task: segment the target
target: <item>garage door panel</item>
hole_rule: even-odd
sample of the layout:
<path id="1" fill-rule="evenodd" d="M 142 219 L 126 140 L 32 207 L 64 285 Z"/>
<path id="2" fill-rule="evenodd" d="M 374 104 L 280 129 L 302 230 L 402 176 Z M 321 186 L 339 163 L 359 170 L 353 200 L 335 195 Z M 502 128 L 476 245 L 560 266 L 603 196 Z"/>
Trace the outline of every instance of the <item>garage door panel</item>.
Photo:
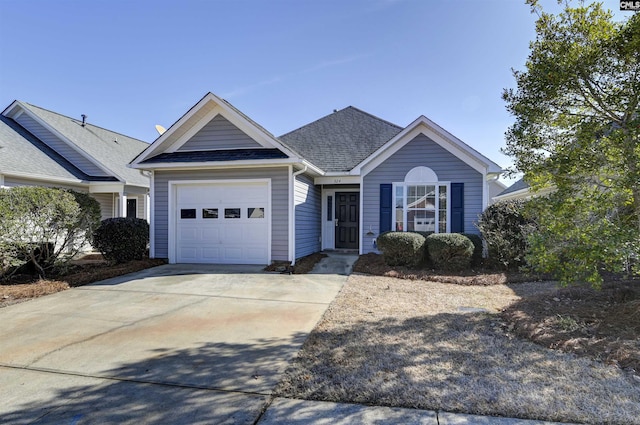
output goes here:
<path id="1" fill-rule="evenodd" d="M 201 240 L 207 242 L 207 241 L 214 242 L 220 239 L 220 229 L 217 227 L 214 228 L 203 228 L 201 231 Z"/>
<path id="2" fill-rule="evenodd" d="M 176 261 L 186 263 L 216 263 L 267 264 L 269 257 L 269 228 L 270 218 L 269 203 L 270 195 L 267 182 L 261 183 L 253 182 L 211 183 L 177 185 L 175 203 L 177 225 L 175 231 L 176 251 Z M 182 215 L 180 210 L 195 210 L 195 218 L 192 213 Z M 224 218 L 232 214 L 235 218 Z"/>
<path id="3" fill-rule="evenodd" d="M 236 224 L 235 223 L 232 225 L 225 225 L 223 228 L 223 233 L 224 237 L 220 239 L 222 243 L 237 243 L 238 241 L 247 240 L 243 236 L 243 232 L 242 225 Z"/>
<path id="4" fill-rule="evenodd" d="M 249 260 L 258 260 L 262 258 L 266 255 L 265 249 L 257 248 L 248 248 L 246 252 L 246 255 Z"/>
<path id="5" fill-rule="evenodd" d="M 220 248 L 218 247 L 206 247 L 202 249 L 202 258 L 206 260 L 210 260 L 214 262 L 220 261 Z"/>
<path id="6" fill-rule="evenodd" d="M 197 248 L 191 247 L 190 248 L 186 247 L 183 247 L 179 249 L 179 258 L 180 258 L 185 262 L 189 262 L 197 259 Z"/>
<path id="7" fill-rule="evenodd" d="M 195 241 L 199 239 L 198 234 L 198 228 L 183 227 L 181 232 L 180 233 L 180 240 L 183 241 Z"/>

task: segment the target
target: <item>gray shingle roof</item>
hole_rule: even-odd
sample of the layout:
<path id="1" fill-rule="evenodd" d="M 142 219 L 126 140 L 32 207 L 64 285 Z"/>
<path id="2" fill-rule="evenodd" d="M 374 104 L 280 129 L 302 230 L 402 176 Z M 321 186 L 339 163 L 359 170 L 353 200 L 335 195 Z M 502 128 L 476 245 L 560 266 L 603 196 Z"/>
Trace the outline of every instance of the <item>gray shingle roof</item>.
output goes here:
<path id="1" fill-rule="evenodd" d="M 496 196 L 500 196 L 505 195 L 525 189 L 529 188 L 529 184 L 524 181 L 524 178 L 521 178 L 518 180 L 499 194 Z"/>
<path id="2" fill-rule="evenodd" d="M 88 123 L 83 127 L 80 121 L 27 103 L 21 102 L 24 107 L 54 128 L 65 137 L 100 163 L 117 177 L 132 185 L 149 186 L 149 179 L 141 174 L 138 170 L 128 168 L 127 164 L 143 150 L 148 147 L 147 143 Z"/>
<path id="3" fill-rule="evenodd" d="M 117 181 L 112 177 L 102 177 L 90 176 L 84 173 L 13 120 L 0 114 L 0 173 L 11 175 L 26 175 L 38 179 L 64 179 L 88 181 Z"/>
<path id="4" fill-rule="evenodd" d="M 283 135 L 277 138 L 283 143 L 300 154 L 306 159 L 328 172 L 344 172 L 349 171 L 400 132 L 403 128 L 353 107 L 349 106 L 317 120 L 298 129 Z"/>
<path id="5" fill-rule="evenodd" d="M 265 149 L 260 148 L 256 149 L 240 149 L 213 151 L 179 152 L 169 153 L 164 153 L 145 160 L 141 163 L 167 163 L 223 161 L 246 160 L 277 159 L 287 158 L 287 155 L 277 149 Z"/>

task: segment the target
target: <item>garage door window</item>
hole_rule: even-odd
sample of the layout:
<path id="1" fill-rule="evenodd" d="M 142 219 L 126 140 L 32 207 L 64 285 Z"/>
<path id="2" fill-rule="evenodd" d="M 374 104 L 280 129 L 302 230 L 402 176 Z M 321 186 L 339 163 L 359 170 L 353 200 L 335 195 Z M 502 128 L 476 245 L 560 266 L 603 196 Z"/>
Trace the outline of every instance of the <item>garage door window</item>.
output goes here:
<path id="1" fill-rule="evenodd" d="M 203 219 L 217 219 L 218 217 L 218 209 L 216 208 L 204 208 L 202 211 L 202 215 Z"/>
<path id="2" fill-rule="evenodd" d="M 180 215 L 181 219 L 195 219 L 196 217 L 196 209 L 181 209 L 180 211 Z"/>
<path id="3" fill-rule="evenodd" d="M 241 216 L 241 209 L 239 208 L 225 208 L 225 218 L 228 219 L 240 218 Z"/>
<path id="4" fill-rule="evenodd" d="M 248 208 L 248 218 L 254 219 L 255 218 L 264 218 L 264 208 Z"/>

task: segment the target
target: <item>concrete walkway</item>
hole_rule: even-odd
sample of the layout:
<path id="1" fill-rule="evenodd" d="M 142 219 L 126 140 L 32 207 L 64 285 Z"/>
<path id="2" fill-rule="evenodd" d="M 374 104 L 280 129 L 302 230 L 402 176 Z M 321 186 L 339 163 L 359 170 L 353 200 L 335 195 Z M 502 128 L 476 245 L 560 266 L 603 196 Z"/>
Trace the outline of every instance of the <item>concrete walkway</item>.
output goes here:
<path id="1" fill-rule="evenodd" d="M 0 423 L 14 424 L 228 424 L 457 424 L 541 424 L 545 422 L 475 416 L 418 410 L 273 398 L 271 394 L 290 361 L 343 285 L 357 255 L 346 253 L 331 253 L 310 275 L 287 275 L 262 272 L 258 266 L 237 266 L 166 265 L 0 309 Z"/>

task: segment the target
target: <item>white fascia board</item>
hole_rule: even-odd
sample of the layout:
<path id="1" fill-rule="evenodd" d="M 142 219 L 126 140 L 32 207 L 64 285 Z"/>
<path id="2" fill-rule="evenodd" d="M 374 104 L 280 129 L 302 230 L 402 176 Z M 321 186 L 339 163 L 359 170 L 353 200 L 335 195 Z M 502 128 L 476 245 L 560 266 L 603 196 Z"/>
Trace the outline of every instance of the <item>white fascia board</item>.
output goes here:
<path id="1" fill-rule="evenodd" d="M 131 162 L 132 165 L 138 164 L 143 161 L 156 152 L 169 137 L 179 128 L 183 125 L 194 115 L 203 108 L 210 99 L 210 93 L 208 93 L 173 124 L 148 147 L 135 158 Z"/>
<path id="2" fill-rule="evenodd" d="M 530 199 L 535 197 L 548 195 L 556 190 L 556 186 L 552 186 L 547 188 L 541 189 L 535 192 L 528 187 L 503 195 L 498 195 L 491 198 L 495 201 L 502 201 L 516 199 Z"/>
<path id="3" fill-rule="evenodd" d="M 74 179 L 70 178 L 58 177 L 54 177 L 46 175 L 41 175 L 32 173 L 10 172 L 6 173 L 5 171 L 4 176 L 7 176 L 19 178 L 31 180 L 40 180 L 48 182 L 70 184 L 88 184 L 87 180 Z"/>
<path id="4" fill-rule="evenodd" d="M 19 106 L 19 101 L 15 99 L 12 103 L 3 110 L 2 115 L 7 116 L 5 117 L 13 118 L 20 114 L 14 109 Z"/>
<path id="5" fill-rule="evenodd" d="M 227 110 L 217 103 L 214 107 L 177 140 L 164 151 L 170 153 L 176 152 L 182 146 L 186 143 L 213 119 L 218 115 L 222 116 L 264 148 L 280 148 L 280 146 L 275 146 L 272 140 L 266 135 L 238 114 L 231 110 Z"/>
<path id="6" fill-rule="evenodd" d="M 258 143 L 266 148 L 277 148 L 291 158 L 302 160 L 296 154 L 286 147 L 274 137 L 250 121 L 232 106 L 212 93 L 208 93 L 194 106 L 136 158 L 132 162 L 133 165 L 138 164 L 146 159 L 153 154 L 165 152 L 174 152 L 185 143 L 212 119 L 217 115 L 220 114 Z M 164 142 L 176 131 L 184 125 L 193 116 L 211 102 L 215 105 L 210 111 L 186 132 L 175 141 L 166 149 L 159 149 Z"/>
<path id="7" fill-rule="evenodd" d="M 91 183 L 89 186 L 89 193 L 119 193 L 124 191 L 125 184 L 119 183 L 106 183 L 99 182 L 95 183 Z"/>
<path id="8" fill-rule="evenodd" d="M 302 165 L 307 167 L 309 172 L 310 171 L 321 176 L 326 174 L 322 169 L 318 167 L 306 160 L 302 159 L 301 163 Z"/>
<path id="9" fill-rule="evenodd" d="M 463 142 L 440 127 L 422 115 L 375 152 L 355 167 L 350 173 L 356 175 L 360 174 L 364 176 L 381 164 L 391 156 L 420 134 L 423 134 L 429 138 L 477 171 L 483 174 L 489 172 L 494 173 L 503 170 L 497 164 L 482 155 Z"/>
<path id="10" fill-rule="evenodd" d="M 28 108 L 23 106 L 21 102 L 16 101 L 17 105 L 21 108 L 22 112 L 26 114 L 63 142 L 68 145 L 90 162 L 109 175 L 117 178 L 118 180 L 123 181 L 123 178 L 115 172 L 107 167 L 77 145 L 61 133 L 55 128 L 35 114 L 31 112 Z M 11 118 L 18 115 L 16 111 L 12 111 Z"/>
<path id="11" fill-rule="evenodd" d="M 341 174 L 335 175 L 327 175 L 314 178 L 314 185 L 335 185 L 356 184 L 360 184 L 361 180 L 360 176 L 356 176 Z"/>
<path id="12" fill-rule="evenodd" d="M 140 164 L 132 165 L 132 168 L 147 170 L 161 170 L 170 169 L 181 170 L 190 169 L 233 168 L 253 168 L 274 167 L 285 166 L 298 163 L 300 162 L 289 159 L 282 159 L 280 160 L 257 160 L 235 161 L 202 162 L 174 163 L 164 163 Z"/>
<path id="13" fill-rule="evenodd" d="M 505 200 L 523 198 L 527 198 L 531 196 L 529 188 L 525 188 L 507 194 L 494 196 L 493 199 L 495 201 L 501 201 Z"/>

